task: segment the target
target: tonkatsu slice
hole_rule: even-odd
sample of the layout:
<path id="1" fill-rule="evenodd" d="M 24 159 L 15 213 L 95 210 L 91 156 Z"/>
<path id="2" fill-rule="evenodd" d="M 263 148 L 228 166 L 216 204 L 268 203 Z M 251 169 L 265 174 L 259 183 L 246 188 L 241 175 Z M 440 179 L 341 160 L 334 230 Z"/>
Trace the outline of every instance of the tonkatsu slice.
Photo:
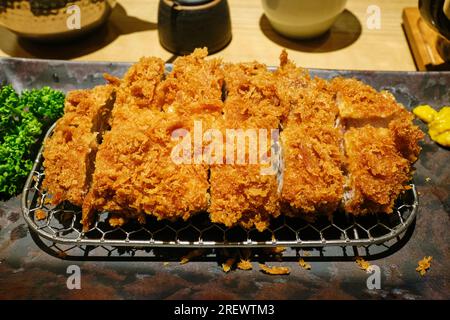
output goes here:
<path id="1" fill-rule="evenodd" d="M 80 90 L 72 91 L 67 95 L 63 117 L 58 121 L 53 133 L 44 143 L 44 156 L 45 178 L 43 184 L 44 188 L 52 195 L 52 203 L 57 204 L 66 200 L 81 207 L 85 196 L 88 191 L 92 173 L 94 169 L 94 160 L 103 132 L 108 128 L 108 118 L 115 99 L 114 87 L 107 85 L 103 85 L 90 90 Z"/>

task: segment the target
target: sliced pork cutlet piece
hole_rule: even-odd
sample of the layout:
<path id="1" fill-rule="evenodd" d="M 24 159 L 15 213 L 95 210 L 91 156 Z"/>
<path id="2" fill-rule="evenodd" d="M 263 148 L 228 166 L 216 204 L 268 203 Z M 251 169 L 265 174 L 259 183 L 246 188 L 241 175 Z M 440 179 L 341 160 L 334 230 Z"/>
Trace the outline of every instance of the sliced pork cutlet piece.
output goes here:
<path id="1" fill-rule="evenodd" d="M 342 131 L 329 125 L 320 125 L 311 123 L 307 125 L 289 124 L 281 133 L 284 169 L 281 197 L 283 212 L 291 216 L 320 213 L 331 214 L 338 208 L 342 199 L 344 190 L 344 176 L 342 171 L 343 163 L 343 156 L 340 149 L 342 138 Z"/>
<path id="2" fill-rule="evenodd" d="M 350 78 L 338 78 L 331 80 L 331 87 L 336 93 L 336 97 L 338 105 L 340 118 L 347 127 L 361 127 L 367 124 L 377 127 L 388 127 L 389 123 L 398 116 L 402 115 L 404 111 L 404 107 L 397 102 L 392 94 L 387 91 L 383 91 L 379 92 L 372 87 L 356 79 Z"/>
<path id="3" fill-rule="evenodd" d="M 335 99 L 335 95 L 327 81 L 317 78 L 311 79 L 306 71 L 296 66 L 293 62 L 288 60 L 286 52 L 284 50 L 280 57 L 280 66 L 275 73 L 282 99 L 288 101 L 289 107 L 289 114 L 281 132 L 281 140 L 284 167 L 281 200 L 283 213 L 294 216 L 317 213 L 332 213 L 339 207 L 343 194 L 343 158 L 341 147 L 343 137 L 342 132 L 337 120 L 339 111 Z"/>
<path id="4" fill-rule="evenodd" d="M 131 66 L 122 79 L 118 79 L 108 75 L 104 76 L 108 81 L 113 83 L 117 88 L 117 98 L 112 113 L 111 122 L 112 126 L 117 122 L 127 121 L 130 114 L 137 112 L 141 109 L 147 110 L 160 111 L 161 109 L 157 102 L 157 87 L 163 79 L 165 70 L 164 61 L 159 58 L 153 57 L 143 57 L 138 62 Z"/>
<path id="5" fill-rule="evenodd" d="M 209 210 L 211 222 L 223 224 L 229 228 L 238 224 L 248 229 L 255 227 L 260 231 L 264 230 L 269 226 L 270 218 L 279 216 L 278 185 L 276 176 L 270 175 L 261 175 L 261 166 L 256 164 L 250 165 L 233 165 L 225 164 L 212 166 L 210 176 L 210 185 L 211 202 Z"/>
<path id="6" fill-rule="evenodd" d="M 207 209 L 209 197 L 208 192 L 208 168 L 201 164 L 179 163 L 172 158 L 172 152 L 180 142 L 176 139 L 172 139 L 172 134 L 177 128 L 192 131 L 192 122 L 190 118 L 184 120 L 178 114 L 158 112 L 143 109 L 129 116 L 129 120 L 119 123 L 115 123 L 112 129 L 105 136 L 96 159 L 96 168 L 89 197 L 83 206 L 83 226 L 87 230 L 95 210 L 107 211 L 115 213 L 113 223 L 117 225 L 125 222 L 130 219 L 138 219 L 142 224 L 145 220 L 145 214 L 154 216 L 158 219 L 175 220 L 181 218 L 185 220 L 196 213 Z"/>
<path id="7" fill-rule="evenodd" d="M 414 117 L 405 107 L 396 101 L 394 96 L 387 91 L 378 92 L 372 87 L 354 79 L 335 78 L 331 82 L 332 89 L 336 94 L 339 110 L 339 116 L 344 126 L 348 128 L 355 127 L 362 127 L 368 124 L 375 127 L 389 128 L 393 136 L 397 148 L 405 158 L 412 163 L 416 161 L 421 149 L 418 142 L 425 137 L 423 133 L 413 122 Z"/>
<path id="8" fill-rule="evenodd" d="M 272 72 L 268 71 L 265 65 L 257 63 L 241 63 L 237 64 L 227 64 L 223 66 L 225 76 L 226 96 L 224 107 L 222 134 L 224 138 L 226 153 L 230 150 L 233 155 L 231 163 L 225 157 L 222 164 L 212 164 L 210 168 L 210 185 L 211 203 L 209 209 L 210 217 L 213 222 L 224 224 L 229 227 L 239 224 L 248 229 L 254 227 L 261 231 L 267 228 L 271 217 L 276 217 L 280 214 L 278 177 L 276 171 L 271 170 L 272 143 L 271 138 L 272 130 L 278 130 L 281 122 L 287 115 L 287 105 L 280 99 L 276 84 L 276 80 Z M 227 135 L 231 131 L 240 134 L 243 140 L 233 139 Z M 250 144 L 247 134 L 253 135 L 253 139 L 257 144 Z M 243 161 L 237 163 L 239 153 L 245 155 Z"/>
<path id="9" fill-rule="evenodd" d="M 209 53 L 206 48 L 201 49 L 197 49 L 190 55 L 179 57 L 174 62 L 172 71 L 168 74 L 166 78 L 158 87 L 158 104 L 164 112 L 173 112 L 182 115 L 195 116 L 210 115 L 218 116 L 222 115 L 223 103 L 222 99 L 223 91 L 224 77 L 220 59 L 205 59 Z"/>
<path id="10" fill-rule="evenodd" d="M 221 133 L 225 147 L 222 154 L 221 163 L 210 163 L 210 205 L 208 210 L 212 222 L 223 224 L 228 227 L 240 225 L 248 229 L 255 227 L 261 232 L 268 227 L 271 217 L 276 217 L 280 215 L 278 196 L 278 182 L 276 173 L 270 170 L 271 166 L 270 157 L 272 152 L 270 130 L 261 133 L 266 135 L 265 148 L 261 147 L 264 143 L 257 126 L 257 122 L 253 125 L 249 120 L 244 124 L 248 127 L 232 127 L 236 123 L 224 121 L 221 128 Z"/>
<path id="11" fill-rule="evenodd" d="M 65 104 L 64 115 L 58 122 L 52 134 L 44 143 L 44 159 L 45 177 L 43 186 L 52 197 L 52 203 L 56 205 L 66 200 L 75 205 L 81 206 L 88 190 L 94 168 L 94 161 L 98 146 L 104 132 L 108 127 L 108 118 L 114 102 L 115 96 L 114 88 L 109 85 L 103 85 L 90 90 L 77 90 L 68 93 Z"/>
<path id="12" fill-rule="evenodd" d="M 362 127 L 348 129 L 344 137 L 347 162 L 347 179 L 344 197 L 344 207 L 345 211 L 355 215 L 360 215 L 370 213 L 392 213 L 395 201 L 402 191 L 406 190 L 405 186 L 410 179 L 411 169 L 409 161 L 403 157 L 397 148 L 395 141 L 389 129 L 383 128 L 376 128 L 369 125 Z"/>
<path id="13" fill-rule="evenodd" d="M 224 108 L 224 119 L 235 128 L 239 126 L 248 127 L 247 122 L 256 125 L 260 128 L 273 129 L 279 128 L 281 122 L 287 117 L 289 105 L 285 101 L 281 99 L 277 85 L 277 80 L 273 73 L 267 70 L 267 66 L 254 63 L 242 63 L 240 64 L 228 64 L 224 65 L 226 88 L 226 98 Z"/>

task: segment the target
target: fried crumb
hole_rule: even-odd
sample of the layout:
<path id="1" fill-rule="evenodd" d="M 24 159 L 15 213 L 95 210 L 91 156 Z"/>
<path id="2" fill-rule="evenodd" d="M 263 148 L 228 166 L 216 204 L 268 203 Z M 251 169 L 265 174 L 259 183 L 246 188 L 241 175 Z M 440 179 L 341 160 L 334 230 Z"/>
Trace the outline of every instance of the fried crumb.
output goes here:
<path id="1" fill-rule="evenodd" d="M 263 273 L 271 275 L 286 275 L 290 274 L 290 269 L 287 267 L 276 266 L 270 267 L 264 264 L 259 264 L 259 266 Z"/>
<path id="2" fill-rule="evenodd" d="M 228 273 L 230 271 L 236 260 L 235 258 L 228 258 L 225 263 L 222 264 L 222 270 L 226 273 Z"/>
<path id="3" fill-rule="evenodd" d="M 44 199 L 44 204 L 46 205 L 51 204 L 52 201 L 51 198 L 47 197 Z"/>
<path id="4" fill-rule="evenodd" d="M 242 260 L 242 258 L 238 264 L 237 263 L 237 268 L 241 270 L 252 270 L 252 265 L 250 260 Z"/>
<path id="5" fill-rule="evenodd" d="M 278 246 L 280 247 L 276 247 L 273 249 L 273 253 L 276 254 L 280 254 L 284 252 L 285 250 L 286 252 L 286 247 Z"/>
<path id="6" fill-rule="evenodd" d="M 180 264 L 185 264 L 192 260 L 193 259 L 202 255 L 204 255 L 203 254 L 205 250 L 203 249 L 197 249 L 190 251 L 187 255 L 183 256 L 180 261 Z"/>
<path id="7" fill-rule="evenodd" d="M 416 269 L 416 271 L 420 273 L 421 277 L 422 275 L 423 277 L 431 266 L 432 256 L 424 257 L 424 258 L 418 262 L 418 266 Z"/>
<path id="8" fill-rule="evenodd" d="M 126 219 L 125 219 L 122 217 L 115 215 L 114 215 L 109 218 L 109 222 L 110 226 L 114 227 L 118 227 L 122 226 L 126 223 Z"/>
<path id="9" fill-rule="evenodd" d="M 43 220 L 47 218 L 47 212 L 43 211 L 45 210 L 38 209 L 35 213 L 35 217 L 38 221 Z"/>
<path id="10" fill-rule="evenodd" d="M 311 253 L 307 251 L 304 251 L 302 252 L 304 256 L 311 256 Z"/>
<path id="11" fill-rule="evenodd" d="M 370 266 L 370 263 L 366 261 L 361 257 L 357 257 L 356 259 L 356 263 L 359 267 L 361 269 L 367 271 Z"/>
<path id="12" fill-rule="evenodd" d="M 67 253 L 64 251 L 59 251 L 57 255 L 58 255 L 58 257 L 63 259 L 63 258 L 67 257 Z"/>
<path id="13" fill-rule="evenodd" d="M 430 182 L 431 180 L 431 178 L 430 177 L 426 177 L 425 180 L 426 182 Z"/>
<path id="14" fill-rule="evenodd" d="M 300 258 L 298 262 L 299 266 L 306 270 L 310 270 L 311 269 L 311 265 L 309 263 L 305 262 L 303 258 Z"/>

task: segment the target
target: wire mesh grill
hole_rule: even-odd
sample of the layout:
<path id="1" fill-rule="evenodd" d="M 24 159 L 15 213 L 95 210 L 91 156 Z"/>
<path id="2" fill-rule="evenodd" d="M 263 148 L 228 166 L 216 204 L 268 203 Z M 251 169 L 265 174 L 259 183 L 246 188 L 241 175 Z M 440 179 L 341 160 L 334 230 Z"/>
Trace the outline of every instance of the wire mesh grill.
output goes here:
<path id="1" fill-rule="evenodd" d="M 228 228 L 210 221 L 206 212 L 198 214 L 187 221 L 158 221 L 149 215 L 145 224 L 130 222 L 120 227 L 111 227 L 108 222 L 109 214 L 105 212 L 99 214 L 89 231 L 83 233 L 81 222 L 81 209 L 66 203 L 56 206 L 49 205 L 46 192 L 41 187 L 44 176 L 42 164 L 42 147 L 35 162 L 34 167 L 27 180 L 22 197 L 22 209 L 24 217 L 30 228 L 42 237 L 56 243 L 80 246 L 174 247 L 182 248 L 197 247 L 211 248 L 232 247 L 267 247 L 278 246 L 301 247 L 350 246 L 365 246 L 382 243 L 399 236 L 404 233 L 414 220 L 417 212 L 418 204 L 417 195 L 414 184 L 398 198 L 393 214 L 378 214 L 355 217 L 339 211 L 329 217 L 319 216 L 313 221 L 283 216 L 272 221 L 270 227 L 261 233 L 254 228 L 249 230 L 239 227 Z"/>

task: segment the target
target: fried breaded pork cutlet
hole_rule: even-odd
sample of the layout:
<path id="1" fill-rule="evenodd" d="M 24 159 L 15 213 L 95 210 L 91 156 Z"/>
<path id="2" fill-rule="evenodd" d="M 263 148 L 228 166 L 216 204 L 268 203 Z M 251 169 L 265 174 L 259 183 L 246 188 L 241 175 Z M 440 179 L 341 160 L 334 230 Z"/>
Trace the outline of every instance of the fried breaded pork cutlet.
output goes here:
<path id="1" fill-rule="evenodd" d="M 270 130 L 262 133 L 267 134 L 265 148 L 261 147 L 264 140 L 257 141 L 251 138 L 252 133 L 258 136 L 260 132 L 257 128 L 257 124 L 245 123 L 249 128 L 234 128 L 225 120 L 222 124 L 221 132 L 225 146 L 224 154 L 221 164 L 214 163 L 210 164 L 210 193 L 211 199 L 208 211 L 212 222 L 221 223 L 229 227 L 239 224 L 248 229 L 255 227 L 261 231 L 268 227 L 271 217 L 277 217 L 280 213 L 279 208 L 277 175 L 271 172 L 272 164 L 269 159 L 272 154 Z M 247 136 L 247 129 L 251 130 Z"/>
<path id="2" fill-rule="evenodd" d="M 179 218 L 188 219 L 192 214 L 207 209 L 208 201 L 208 173 L 203 165 L 176 163 L 172 158 L 171 153 L 178 141 L 172 140 L 171 135 L 173 131 L 180 128 L 190 130 L 192 125 L 191 121 L 183 121 L 176 114 L 156 113 L 146 109 L 129 117 L 129 121 L 118 123 L 106 134 L 96 159 L 96 164 L 91 191 L 83 206 L 83 224 L 87 229 L 94 210 L 102 210 L 116 213 L 116 217 L 120 216 L 124 222 L 131 218 L 137 218 L 143 223 L 145 214 L 149 214 L 161 219 L 173 220 Z"/>
<path id="3" fill-rule="evenodd" d="M 336 92 L 336 96 L 341 122 L 345 130 L 345 147 L 347 176 L 345 186 L 344 207 L 349 213 L 358 214 L 381 212 L 390 213 L 393 209 L 394 201 L 403 189 L 410 177 L 410 165 L 417 160 L 420 149 L 418 142 L 423 138 L 423 132 L 412 123 L 413 117 L 401 104 L 397 102 L 392 94 L 386 91 L 378 92 L 373 88 L 355 79 L 334 78 L 331 82 L 332 90 Z"/>
<path id="4" fill-rule="evenodd" d="M 224 81 L 223 71 L 221 67 L 221 60 L 217 59 L 205 59 L 208 54 L 207 48 L 197 49 L 190 55 L 177 58 L 174 62 L 172 71 L 168 74 L 166 78 L 158 87 L 158 105 L 166 112 L 174 112 L 178 114 L 190 116 L 195 115 L 198 117 L 209 114 L 217 116 L 222 114 L 223 103 L 222 98 L 222 92 Z"/>
<path id="5" fill-rule="evenodd" d="M 339 111 L 336 104 L 334 95 L 326 81 L 319 79 L 310 79 L 306 72 L 287 59 L 286 53 L 284 50 L 280 57 L 280 67 L 275 73 L 279 89 L 283 94 L 282 99 L 289 101 L 290 112 L 281 135 L 284 165 L 281 198 L 283 209 L 287 215 L 295 215 L 321 212 L 330 213 L 335 211 L 338 207 L 342 198 L 344 177 L 342 171 L 343 159 L 340 148 L 342 137 L 341 128 L 336 127 L 336 121 Z"/>
<path id="6" fill-rule="evenodd" d="M 229 124 L 246 127 L 245 122 L 250 121 L 253 125 L 256 120 L 259 127 L 268 129 L 278 128 L 281 122 L 287 117 L 288 109 L 288 105 L 280 96 L 276 80 L 272 72 L 268 71 L 266 66 L 256 63 L 246 63 L 242 64 L 225 64 L 224 67 L 226 87 L 226 98 L 224 108 L 224 117 Z"/>
<path id="7" fill-rule="evenodd" d="M 269 161 L 262 163 L 258 160 L 262 157 L 267 160 L 272 156 L 276 156 L 271 149 L 272 145 L 271 136 L 272 130 L 278 130 L 282 118 L 286 116 L 286 107 L 278 96 L 276 84 L 273 75 L 264 65 L 249 63 L 245 64 L 228 64 L 224 66 L 227 92 L 224 108 L 223 127 L 222 133 L 226 140 L 226 149 L 237 156 L 239 148 L 245 147 L 245 163 L 228 162 L 221 165 L 210 165 L 211 203 L 208 210 L 212 221 L 231 226 L 239 224 L 247 228 L 255 227 L 262 232 L 269 224 L 270 218 L 280 215 L 278 196 L 278 182 L 276 173 L 268 174 L 263 174 L 264 169 L 268 169 L 273 164 Z M 245 140 L 230 139 L 226 129 L 240 131 L 244 135 L 249 130 L 259 137 L 260 131 L 265 136 L 267 146 L 258 150 L 250 148 L 250 143 L 246 136 Z M 256 153 L 259 159 L 255 162 L 250 160 L 250 152 Z M 263 142 L 259 141 L 258 148 Z"/>
<path id="8" fill-rule="evenodd" d="M 321 213 L 333 213 L 340 204 L 343 194 L 344 176 L 341 170 L 343 159 L 340 150 L 340 142 L 343 134 L 338 129 L 324 125 L 309 124 L 311 125 L 288 125 L 281 134 L 281 140 L 283 148 L 283 159 L 284 163 L 283 182 L 281 197 L 282 204 L 286 214 L 293 216 L 300 214 Z"/>
<path id="9" fill-rule="evenodd" d="M 344 209 L 348 212 L 356 215 L 370 213 L 392 213 L 394 202 L 400 193 L 405 189 L 404 185 L 410 180 L 410 164 L 408 160 L 403 157 L 396 147 L 395 142 L 389 129 L 383 128 L 376 128 L 369 125 L 359 128 L 352 128 L 347 131 L 344 138 L 347 160 L 348 180 L 344 200 Z"/>
<path id="10" fill-rule="evenodd" d="M 403 156 L 411 162 L 416 162 L 420 149 L 418 143 L 423 137 L 423 133 L 418 127 L 413 124 L 413 115 L 405 109 L 405 107 L 396 101 L 394 96 L 387 91 L 377 92 L 374 88 L 355 79 L 334 78 L 331 82 L 332 90 L 336 92 L 337 101 L 339 109 L 339 116 L 343 123 L 347 128 L 356 127 L 362 127 L 367 124 L 376 127 L 389 128 L 394 137 L 395 144 Z"/>
<path id="11" fill-rule="evenodd" d="M 115 105 L 112 112 L 111 120 L 111 124 L 127 121 L 130 114 L 137 112 L 141 109 L 156 111 L 161 111 L 161 107 L 157 104 L 157 87 L 163 80 L 165 69 L 163 60 L 153 57 L 142 57 L 137 64 L 132 65 L 126 73 L 123 79 L 118 79 L 109 75 L 105 75 L 106 80 L 113 83 L 117 88 L 117 95 Z"/>
<path id="12" fill-rule="evenodd" d="M 354 215 L 382 212 L 392 213 L 395 200 L 405 188 L 411 176 L 411 167 L 420 152 L 419 141 L 424 135 L 412 122 L 413 116 L 386 91 L 379 92 L 358 80 L 337 78 L 330 81 L 310 77 L 307 71 L 296 66 L 283 51 L 280 57 L 280 66 L 274 73 L 261 63 L 223 63 L 218 59 L 206 59 L 207 49 L 196 49 L 193 54 L 175 59 L 172 71 L 165 76 L 165 62 L 157 58 L 143 58 L 129 69 L 123 79 L 105 75 L 109 85 L 68 93 L 64 115 L 58 122 L 52 136 L 45 141 L 44 155 L 45 177 L 44 184 L 55 205 L 65 200 L 82 207 L 82 223 L 85 231 L 89 229 L 95 212 L 104 211 L 111 213 L 109 223 L 115 227 L 133 218 L 144 224 L 147 215 L 169 220 L 188 219 L 200 211 L 208 211 L 212 222 L 262 231 L 268 227 L 271 219 L 283 213 L 294 217 L 314 213 L 332 213 L 340 208 Z"/>
<path id="13" fill-rule="evenodd" d="M 52 203 L 56 205 L 66 200 L 80 207 L 88 190 L 94 166 L 94 160 L 102 134 L 107 126 L 108 119 L 115 97 L 113 86 L 108 85 L 96 87 L 90 90 L 78 90 L 70 92 L 66 97 L 64 115 L 57 123 L 52 135 L 44 143 L 44 156 L 45 178 L 42 186 L 52 195 Z"/>
<path id="14" fill-rule="evenodd" d="M 222 85 L 223 79 L 217 67 L 218 61 L 205 61 L 207 50 L 197 50 L 190 56 L 180 58 L 175 62 L 173 71 L 163 81 L 161 75 L 161 61 L 154 60 L 152 65 L 147 58 L 131 68 L 118 88 L 118 98 L 113 111 L 113 118 L 111 131 L 107 133 L 98 153 L 91 192 L 83 207 L 84 225 L 88 225 L 94 210 L 107 210 L 115 213 L 124 221 L 131 217 L 138 217 L 139 220 L 144 221 L 144 214 L 154 215 L 159 219 L 173 220 L 177 218 L 187 219 L 193 214 L 207 209 L 209 197 L 208 166 L 201 163 L 175 163 L 171 156 L 171 152 L 177 145 L 177 139 L 172 139 L 172 133 L 179 128 L 193 134 L 194 120 L 205 120 L 207 111 L 213 111 L 204 125 L 206 131 L 213 122 L 214 111 L 221 116 L 222 104 Z M 136 105 L 134 96 L 137 92 L 138 103 L 143 92 L 148 92 L 145 106 Z M 141 83 L 142 90 L 132 90 L 136 82 Z M 128 82 L 130 72 L 133 72 L 133 81 Z"/>

